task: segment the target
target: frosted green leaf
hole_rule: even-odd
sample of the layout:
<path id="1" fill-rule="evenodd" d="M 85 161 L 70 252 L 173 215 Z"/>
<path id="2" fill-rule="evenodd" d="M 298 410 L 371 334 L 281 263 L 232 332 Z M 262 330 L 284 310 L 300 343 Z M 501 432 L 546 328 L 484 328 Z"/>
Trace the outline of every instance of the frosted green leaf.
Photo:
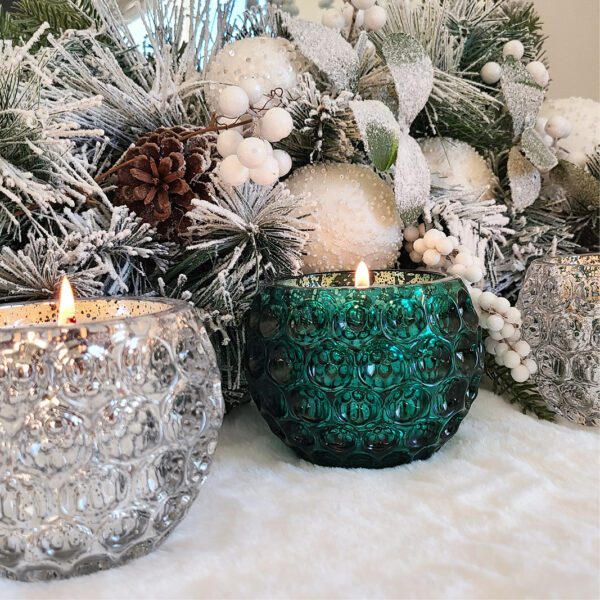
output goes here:
<path id="1" fill-rule="evenodd" d="M 284 21 L 285 26 L 297 49 L 321 71 L 338 90 L 353 90 L 357 85 L 360 63 L 358 57 L 352 46 L 336 31 L 317 23 L 295 18 L 286 17 Z"/>
<path id="2" fill-rule="evenodd" d="M 521 152 L 517 147 L 513 147 L 510 152 L 508 162 L 508 174 L 513 204 L 516 210 L 520 212 L 530 206 L 538 199 L 541 189 L 541 175 L 539 171 Z"/>
<path id="3" fill-rule="evenodd" d="M 399 213 L 406 225 L 414 223 L 420 216 L 429 198 L 431 187 L 431 173 L 426 159 L 418 143 L 405 132 L 401 132 L 399 142 L 398 153 L 396 161 L 395 188 L 396 201 Z"/>
<path id="4" fill-rule="evenodd" d="M 400 128 L 393 114 L 387 106 L 380 101 L 372 100 L 365 101 L 352 101 L 348 104 L 352 110 L 368 154 L 374 165 L 381 171 L 386 171 L 393 165 L 396 159 L 400 134 Z"/>
<path id="5" fill-rule="evenodd" d="M 501 85 L 506 104 L 513 120 L 513 128 L 516 136 L 521 135 L 526 128 L 533 126 L 544 99 L 544 89 L 536 83 L 523 64 L 512 57 L 508 57 L 505 61 L 502 70 Z"/>
<path id="6" fill-rule="evenodd" d="M 523 133 L 521 141 L 522 150 L 526 157 L 542 172 L 548 172 L 558 164 L 558 160 L 555 155 L 546 145 L 538 133 L 532 128 L 527 128 Z"/>
<path id="7" fill-rule="evenodd" d="M 434 73 L 432 62 L 422 45 L 412 37 L 399 33 L 395 33 L 386 37 L 382 44 L 382 51 L 388 67 L 393 77 L 399 104 L 399 111 L 398 118 L 402 126 L 408 128 L 425 106 L 433 89 Z"/>
<path id="8" fill-rule="evenodd" d="M 567 161 L 561 160 L 556 168 L 550 172 L 550 180 L 555 184 L 560 186 L 564 189 L 572 203 L 575 203 L 573 207 L 577 214 L 584 214 L 588 212 L 597 212 L 600 207 L 600 181 L 585 170 Z"/>

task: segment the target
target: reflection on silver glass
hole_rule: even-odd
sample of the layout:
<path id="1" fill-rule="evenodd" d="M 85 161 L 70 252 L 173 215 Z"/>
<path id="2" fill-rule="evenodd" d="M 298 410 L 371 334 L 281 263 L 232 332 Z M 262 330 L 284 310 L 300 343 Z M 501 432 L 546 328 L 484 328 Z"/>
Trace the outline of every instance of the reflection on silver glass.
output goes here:
<path id="1" fill-rule="evenodd" d="M 0 572 L 11 579 L 34 580 L 67 577 L 109 568 L 150 552 L 165 538 L 186 514 L 208 472 L 224 412 L 215 354 L 193 308 L 184 303 L 165 300 L 78 301 L 78 324 L 61 328 L 54 326 L 56 306 L 49 304 L 0 307 L 0 531 Z M 22 321 L 30 322 L 12 330 L 4 327 Z"/>
<path id="2" fill-rule="evenodd" d="M 519 306 L 523 313 L 523 337 L 532 345 L 534 359 L 538 362 L 537 387 L 550 408 L 574 422 L 585 425 L 600 425 L 600 255 L 546 257 L 535 261 L 528 270 L 519 301 Z"/>

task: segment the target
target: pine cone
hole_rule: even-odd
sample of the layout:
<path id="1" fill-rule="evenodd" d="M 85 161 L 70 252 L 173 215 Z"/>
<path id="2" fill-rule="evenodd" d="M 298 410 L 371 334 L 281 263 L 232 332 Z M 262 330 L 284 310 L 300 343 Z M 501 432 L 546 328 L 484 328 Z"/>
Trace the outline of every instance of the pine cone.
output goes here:
<path id="1" fill-rule="evenodd" d="M 115 205 L 126 205 L 146 222 L 157 228 L 162 239 L 176 239 L 188 229 L 190 222 L 186 215 L 192 207 L 192 200 L 197 198 L 208 200 L 212 189 L 210 174 L 216 166 L 216 147 L 217 135 L 212 133 L 200 134 L 184 140 L 193 130 L 187 127 L 160 128 L 140 138 L 135 145 L 126 152 L 121 162 L 134 161 L 118 171 L 117 189 L 114 198 Z"/>

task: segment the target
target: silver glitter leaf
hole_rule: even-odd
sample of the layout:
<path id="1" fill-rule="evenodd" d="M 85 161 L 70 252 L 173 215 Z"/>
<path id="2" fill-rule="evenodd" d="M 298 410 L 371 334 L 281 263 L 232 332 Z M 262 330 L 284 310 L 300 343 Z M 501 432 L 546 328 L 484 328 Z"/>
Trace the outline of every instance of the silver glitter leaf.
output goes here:
<path id="1" fill-rule="evenodd" d="M 513 147 L 509 153 L 508 166 L 508 174 L 513 204 L 517 211 L 522 211 L 533 204 L 539 197 L 541 189 L 541 175 L 539 171 L 521 152 L 517 147 Z"/>
<path id="2" fill-rule="evenodd" d="M 396 165 L 395 182 L 395 194 L 399 213 L 406 225 L 414 223 L 420 216 L 429 198 L 431 187 L 431 173 L 426 159 L 418 143 L 407 132 L 402 132 L 400 136 Z"/>
<path id="3" fill-rule="evenodd" d="M 425 106 L 433 89 L 434 73 L 432 62 L 422 45 L 412 37 L 399 33 L 395 33 L 386 37 L 382 45 L 382 51 L 388 67 L 393 77 L 399 103 L 399 122 L 407 129 Z"/>
<path id="4" fill-rule="evenodd" d="M 513 128 L 516 136 L 521 135 L 525 129 L 534 125 L 545 96 L 544 89 L 536 83 L 523 64 L 512 57 L 508 57 L 504 63 L 502 71 L 501 85 L 507 107 L 513 119 Z"/>
<path id="5" fill-rule="evenodd" d="M 400 133 L 400 128 L 391 110 L 382 102 L 375 100 L 367 100 L 365 101 L 352 101 L 348 104 L 352 110 L 368 155 L 375 166 L 381 171 L 387 171 L 395 162 L 397 155 Z"/>
<path id="6" fill-rule="evenodd" d="M 526 157 L 542 172 L 547 172 L 554 168 L 558 164 L 558 160 L 554 153 L 547 147 L 538 133 L 532 128 L 527 128 L 523 133 L 521 141 L 521 148 Z"/>
<path id="7" fill-rule="evenodd" d="M 360 61 L 352 46 L 335 30 L 314 22 L 284 16 L 284 24 L 296 48 L 320 70 L 339 91 L 353 89 L 357 86 Z"/>

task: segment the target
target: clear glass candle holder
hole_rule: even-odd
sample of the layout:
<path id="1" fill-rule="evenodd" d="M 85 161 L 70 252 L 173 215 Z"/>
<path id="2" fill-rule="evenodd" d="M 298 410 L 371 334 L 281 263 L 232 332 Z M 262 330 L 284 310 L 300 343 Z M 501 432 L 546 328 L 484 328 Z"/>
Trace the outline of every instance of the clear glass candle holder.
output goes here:
<path id="1" fill-rule="evenodd" d="M 372 274 L 373 286 L 364 289 L 353 287 L 354 273 L 317 274 L 278 282 L 261 290 L 247 318 L 247 346 L 246 365 L 250 394 L 273 432 L 303 458 L 317 464 L 329 466 L 381 468 L 428 458 L 454 435 L 476 397 L 483 372 L 482 335 L 470 296 L 462 280 L 436 273 L 400 271 L 377 271 Z"/>
<path id="2" fill-rule="evenodd" d="M 547 257 L 536 260 L 529 267 L 519 299 L 519 307 L 523 313 L 523 338 L 532 346 L 532 355 L 538 365 L 535 381 L 549 408 L 568 419 L 582 425 L 600 426 L 600 254 Z"/>
<path id="3" fill-rule="evenodd" d="M 163 541 L 186 514 L 209 470 L 223 416 L 223 404 L 215 355 L 195 310 L 186 303 L 162 299 L 101 299 L 76 302 L 76 325 L 56 326 L 57 306 L 51 302 L 0 306 L 0 572 L 11 579 L 42 580 L 67 577 L 109 568 L 150 552 Z"/>

